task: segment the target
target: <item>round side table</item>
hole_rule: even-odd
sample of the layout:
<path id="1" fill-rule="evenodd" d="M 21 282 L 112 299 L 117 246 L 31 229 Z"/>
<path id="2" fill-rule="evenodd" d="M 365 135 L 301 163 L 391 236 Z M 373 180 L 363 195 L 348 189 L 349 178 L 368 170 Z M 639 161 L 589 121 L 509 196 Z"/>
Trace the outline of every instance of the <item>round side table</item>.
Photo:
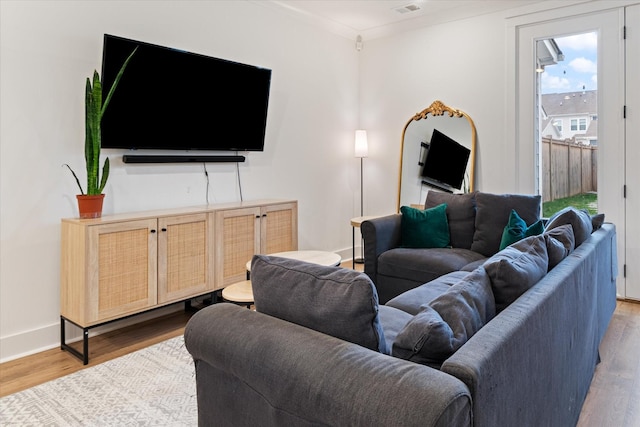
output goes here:
<path id="1" fill-rule="evenodd" d="M 247 308 L 250 308 L 253 302 L 253 294 L 250 280 L 246 280 L 239 282 L 235 283 L 226 287 L 222 291 L 222 296 L 225 300 L 243 305 L 246 305 Z"/>

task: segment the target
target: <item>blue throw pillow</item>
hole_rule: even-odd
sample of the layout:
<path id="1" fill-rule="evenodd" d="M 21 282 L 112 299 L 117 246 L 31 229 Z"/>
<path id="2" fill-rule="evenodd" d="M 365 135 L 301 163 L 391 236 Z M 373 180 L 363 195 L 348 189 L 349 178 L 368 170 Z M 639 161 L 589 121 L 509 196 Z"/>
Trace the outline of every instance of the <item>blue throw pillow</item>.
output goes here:
<path id="1" fill-rule="evenodd" d="M 525 221 L 517 214 L 516 210 L 512 209 L 507 226 L 504 228 L 500 244 L 499 250 L 502 250 L 508 246 L 521 240 L 527 237 L 538 235 L 543 233 L 544 229 L 544 225 L 542 220 L 538 220 L 528 227 L 527 226 Z"/>
<path id="2" fill-rule="evenodd" d="M 449 227 L 446 212 L 447 204 L 442 204 L 435 207 L 423 210 L 405 206 L 401 207 L 402 218 L 401 223 L 401 246 L 408 248 L 442 248 L 450 246 L 450 240 Z"/>

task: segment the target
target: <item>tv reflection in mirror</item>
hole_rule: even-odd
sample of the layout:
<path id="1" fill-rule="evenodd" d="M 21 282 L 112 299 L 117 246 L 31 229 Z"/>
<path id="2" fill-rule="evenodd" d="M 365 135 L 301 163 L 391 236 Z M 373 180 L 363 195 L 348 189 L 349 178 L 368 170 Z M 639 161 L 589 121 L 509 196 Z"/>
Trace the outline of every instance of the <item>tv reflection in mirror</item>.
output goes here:
<path id="1" fill-rule="evenodd" d="M 422 170 L 422 184 L 438 188 L 448 192 L 454 192 L 461 189 L 464 179 L 470 154 L 470 150 L 448 136 L 434 128 L 430 142 L 426 145 L 427 147 Z"/>

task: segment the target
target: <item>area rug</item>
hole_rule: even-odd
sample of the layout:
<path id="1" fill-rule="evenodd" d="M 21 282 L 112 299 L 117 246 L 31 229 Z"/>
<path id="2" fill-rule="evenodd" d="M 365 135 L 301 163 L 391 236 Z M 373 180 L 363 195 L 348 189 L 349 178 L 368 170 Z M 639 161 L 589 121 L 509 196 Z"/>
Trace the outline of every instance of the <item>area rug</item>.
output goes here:
<path id="1" fill-rule="evenodd" d="M 0 426 L 197 426 L 197 409 L 195 379 L 195 372 L 192 359 L 184 345 L 184 338 L 180 336 L 132 353 L 5 397 L 0 400 Z"/>

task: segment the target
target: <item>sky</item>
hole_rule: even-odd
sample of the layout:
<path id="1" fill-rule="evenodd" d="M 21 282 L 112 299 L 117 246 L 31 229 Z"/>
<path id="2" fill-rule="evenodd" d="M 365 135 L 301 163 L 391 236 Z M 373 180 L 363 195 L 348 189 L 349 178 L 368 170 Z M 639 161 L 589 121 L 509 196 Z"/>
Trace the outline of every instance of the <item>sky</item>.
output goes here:
<path id="1" fill-rule="evenodd" d="M 597 33 L 593 32 L 570 36 L 554 38 L 559 48 L 565 57 L 564 61 L 559 62 L 555 65 L 547 65 L 541 77 L 542 94 L 555 93 L 561 93 L 579 91 L 584 89 L 589 90 L 597 90 Z"/>

